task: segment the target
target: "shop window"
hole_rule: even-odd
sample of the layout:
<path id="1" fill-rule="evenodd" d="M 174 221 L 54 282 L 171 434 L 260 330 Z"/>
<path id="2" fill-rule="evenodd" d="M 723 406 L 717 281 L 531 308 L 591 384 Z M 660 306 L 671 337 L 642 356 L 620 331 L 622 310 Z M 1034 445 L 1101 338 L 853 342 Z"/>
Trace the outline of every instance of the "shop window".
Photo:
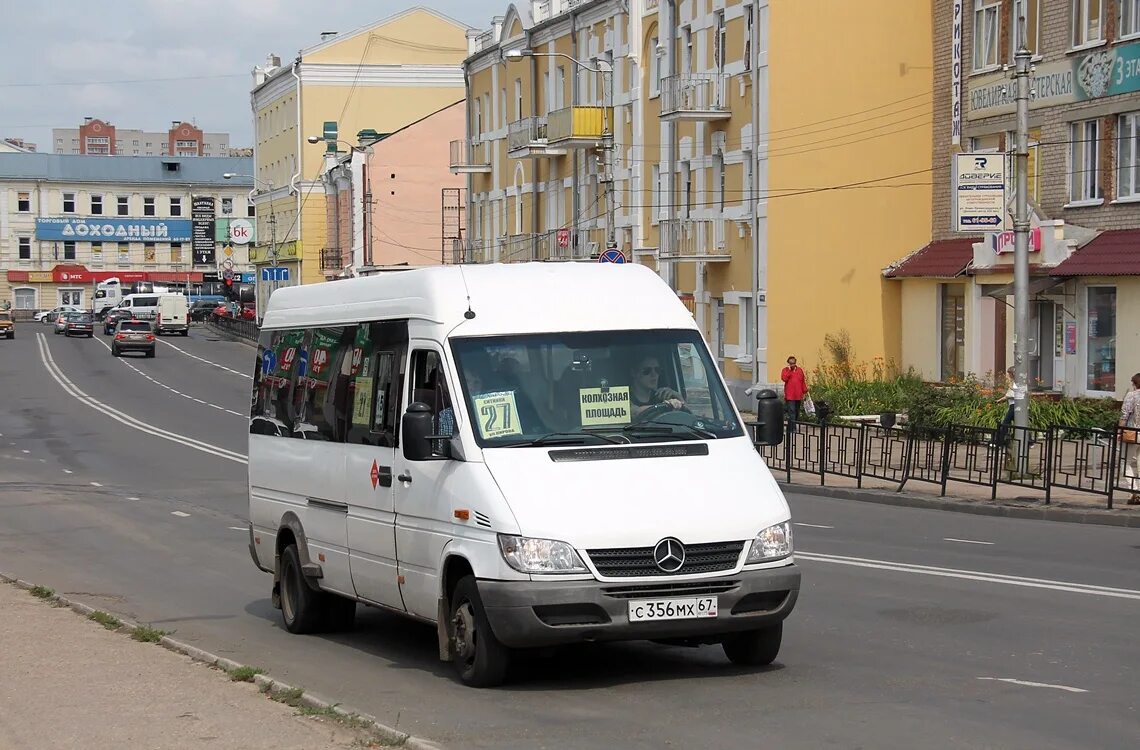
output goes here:
<path id="1" fill-rule="evenodd" d="M 14 305 L 17 310 L 32 310 L 36 308 L 36 290 L 33 288 L 16 288 L 14 291 Z"/>
<path id="2" fill-rule="evenodd" d="M 940 376 L 942 381 L 965 377 L 965 290 L 962 284 L 942 284 L 941 288 L 940 319 L 939 323 L 940 337 L 940 359 L 941 363 Z"/>
<path id="3" fill-rule="evenodd" d="M 1116 387 L 1116 287 L 1089 287 L 1087 291 L 1088 311 L 1088 358 L 1087 387 L 1088 391 L 1114 392 Z"/>

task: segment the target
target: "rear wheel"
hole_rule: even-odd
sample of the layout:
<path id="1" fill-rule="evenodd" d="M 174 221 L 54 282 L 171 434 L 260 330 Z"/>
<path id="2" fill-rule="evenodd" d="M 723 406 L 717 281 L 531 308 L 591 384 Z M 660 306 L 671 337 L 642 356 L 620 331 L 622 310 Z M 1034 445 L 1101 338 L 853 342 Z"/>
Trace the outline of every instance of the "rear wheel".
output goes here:
<path id="1" fill-rule="evenodd" d="M 493 633 L 483 607 L 474 576 L 468 575 L 459 581 L 451 598 L 449 629 L 451 637 L 452 659 L 461 682 L 471 687 L 492 687 L 502 684 L 505 679 L 511 656 L 510 650 L 499 642 Z"/>
<path id="2" fill-rule="evenodd" d="M 118 347 L 114 345 L 112 345 L 111 352 L 114 357 L 119 357 L 120 355 L 120 351 Z"/>
<path id="3" fill-rule="evenodd" d="M 145 352 L 145 356 L 148 358 L 152 358 L 155 357 L 155 351 L 156 350 L 152 349 Z"/>
<path id="4" fill-rule="evenodd" d="M 313 633 L 320 630 L 324 613 L 321 606 L 322 592 L 311 587 L 303 575 L 300 558 L 296 545 L 288 545 L 281 555 L 280 596 L 281 609 L 285 626 L 289 632 L 297 634 Z"/>
<path id="5" fill-rule="evenodd" d="M 772 663 L 778 655 L 782 640 L 782 622 L 764 629 L 744 632 L 730 636 L 723 641 L 722 647 L 729 660 L 735 664 L 743 666 L 766 666 Z"/>
<path id="6" fill-rule="evenodd" d="M 185 337 L 188 336 L 189 331 L 187 329 L 180 331 L 181 335 L 181 336 Z"/>

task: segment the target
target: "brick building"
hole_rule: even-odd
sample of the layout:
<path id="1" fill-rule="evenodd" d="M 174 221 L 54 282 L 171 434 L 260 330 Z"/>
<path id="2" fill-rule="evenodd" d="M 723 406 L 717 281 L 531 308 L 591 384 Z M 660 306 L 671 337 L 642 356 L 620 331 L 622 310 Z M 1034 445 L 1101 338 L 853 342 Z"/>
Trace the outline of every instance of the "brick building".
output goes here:
<path id="1" fill-rule="evenodd" d="M 178 157 L 199 156 L 230 157 L 230 136 L 226 133 L 205 133 L 193 123 L 179 120 L 172 121 L 171 126 L 165 133 L 120 128 L 109 122 L 98 118 L 86 117 L 82 125 L 73 129 L 52 129 L 53 153 L 60 154 L 134 156 L 173 156 Z"/>
<path id="2" fill-rule="evenodd" d="M 1140 0 L 939 0 L 934 3 L 933 235 L 929 244 L 887 269 L 885 275 L 903 284 L 903 362 L 936 379 L 1001 372 L 1013 362 L 1012 232 L 1006 231 L 967 236 L 952 231 L 952 156 L 958 152 L 1006 154 L 1007 208 L 1014 206 L 1015 82 L 1012 77 L 1013 57 L 1023 35 L 1034 56 L 1031 80 L 1029 186 L 1032 228 L 1030 246 L 1031 284 L 1029 361 L 1032 387 L 1075 395 L 1122 395 L 1132 374 L 1140 369 Z"/>

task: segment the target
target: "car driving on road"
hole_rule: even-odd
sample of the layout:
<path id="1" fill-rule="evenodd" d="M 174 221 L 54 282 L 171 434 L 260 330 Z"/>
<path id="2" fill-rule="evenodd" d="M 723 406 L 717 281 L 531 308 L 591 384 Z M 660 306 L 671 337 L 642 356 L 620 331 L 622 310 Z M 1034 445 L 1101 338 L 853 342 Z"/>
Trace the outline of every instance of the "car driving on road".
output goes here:
<path id="1" fill-rule="evenodd" d="M 56 319 L 54 325 L 54 333 L 58 335 L 66 332 L 68 322 L 71 318 L 85 314 L 81 311 L 69 311 L 61 313 Z"/>
<path id="2" fill-rule="evenodd" d="M 126 352 L 143 352 L 147 358 L 154 358 L 156 350 L 156 341 L 151 322 L 134 319 L 119 321 L 111 347 L 112 355 L 117 357 Z"/>
<path id="3" fill-rule="evenodd" d="M 9 339 L 14 339 L 14 321 L 11 312 L 7 311 L 0 311 L 0 337 L 5 337 Z"/>
<path id="4" fill-rule="evenodd" d="M 36 322 L 47 323 L 52 323 L 56 322 L 59 316 L 66 312 L 80 312 L 81 310 L 77 307 L 69 305 L 65 305 L 54 308 L 50 310 L 37 313 L 33 316 Z"/>
<path id="5" fill-rule="evenodd" d="M 133 319 L 133 315 L 130 310 L 120 309 L 115 309 L 108 312 L 103 319 L 103 334 L 109 337 L 115 333 L 115 329 L 120 321 Z"/>
<path id="6" fill-rule="evenodd" d="M 67 316 L 64 328 L 64 335 L 68 337 L 75 336 L 85 336 L 89 338 L 93 337 L 94 327 L 94 317 L 89 313 L 74 313 Z"/>

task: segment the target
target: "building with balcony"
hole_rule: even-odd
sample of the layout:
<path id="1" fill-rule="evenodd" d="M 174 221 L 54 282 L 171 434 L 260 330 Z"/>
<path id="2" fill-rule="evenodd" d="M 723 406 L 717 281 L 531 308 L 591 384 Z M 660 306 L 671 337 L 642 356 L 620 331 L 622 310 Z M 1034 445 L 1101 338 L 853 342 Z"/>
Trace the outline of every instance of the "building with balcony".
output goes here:
<path id="1" fill-rule="evenodd" d="M 1140 244 L 1140 3 L 1135 0 L 1019 0 L 1008 2 L 968 0 L 936 4 L 934 30 L 935 68 L 932 233 L 889 264 L 884 276 L 901 291 L 901 361 L 933 380 L 1003 372 L 1014 364 L 1013 257 L 1012 209 L 1014 204 L 1015 84 L 1009 66 L 1022 39 L 1033 56 L 1029 125 L 1028 196 L 1031 207 L 1028 365 L 1031 388 L 1077 396 L 1124 396 L 1131 375 L 1140 370 Z M 991 232 L 956 233 L 953 228 L 951 159 L 959 152 L 992 155 L 1006 163 L 1007 225 Z M 952 75 L 951 56 L 960 61 L 961 76 Z"/>
<path id="2" fill-rule="evenodd" d="M 204 132 L 194 123 L 175 119 L 167 132 L 149 132 L 138 129 L 121 128 L 105 120 L 87 116 L 78 128 L 58 128 L 52 130 L 53 152 L 59 154 L 106 155 L 121 156 L 201 156 L 228 157 L 231 141 L 229 134 Z"/>
<path id="3" fill-rule="evenodd" d="M 326 143 L 308 144 L 308 136 L 322 136 L 327 122 L 347 141 L 364 129 L 388 134 L 464 98 L 462 61 L 466 53 L 466 25 L 425 7 L 415 7 L 351 32 L 322 34 L 321 40 L 285 63 L 271 54 L 266 65 L 255 68 L 251 97 L 255 134 L 254 154 L 260 243 L 255 249 L 253 262 L 263 265 L 271 262 L 267 220 L 272 213 L 277 219 L 277 263 L 290 269 L 290 284 L 323 281 L 322 252 L 330 246 L 322 174 L 325 170 Z M 441 161 L 448 158 L 446 141 L 438 156 Z"/>
<path id="4" fill-rule="evenodd" d="M 632 261 L 653 266 L 690 308 L 740 402 L 747 385 L 776 381 L 785 357 L 795 353 L 810 368 L 827 334 L 846 328 L 867 357 L 889 353 L 884 318 L 898 314 L 897 290 L 880 276 L 881 267 L 929 234 L 930 187 L 885 178 L 930 167 L 930 3 L 834 3 L 827 0 L 712 0 L 708 3 L 677 0 L 534 0 L 513 4 L 483 33 L 469 33 L 467 142 L 481 144 L 480 170 L 468 170 L 470 239 L 480 260 L 585 260 L 614 245 Z M 853 242 L 853 229 L 867 220 L 892 229 L 876 242 Z M 806 28 L 829 39 L 828 53 L 803 43 Z"/>
<path id="5" fill-rule="evenodd" d="M 0 303 L 10 302 L 16 310 L 36 310 L 64 304 L 90 306 L 95 283 L 115 276 L 123 283 L 148 282 L 179 286 L 219 282 L 228 269 L 237 283 L 250 271 L 247 248 L 252 236 L 252 205 L 247 201 L 253 184 L 248 178 L 223 179 L 224 172 L 247 173 L 253 168 L 251 159 L 221 157 L 106 159 L 44 153 L 0 153 Z M 207 231 L 194 233 L 197 221 Z"/>

